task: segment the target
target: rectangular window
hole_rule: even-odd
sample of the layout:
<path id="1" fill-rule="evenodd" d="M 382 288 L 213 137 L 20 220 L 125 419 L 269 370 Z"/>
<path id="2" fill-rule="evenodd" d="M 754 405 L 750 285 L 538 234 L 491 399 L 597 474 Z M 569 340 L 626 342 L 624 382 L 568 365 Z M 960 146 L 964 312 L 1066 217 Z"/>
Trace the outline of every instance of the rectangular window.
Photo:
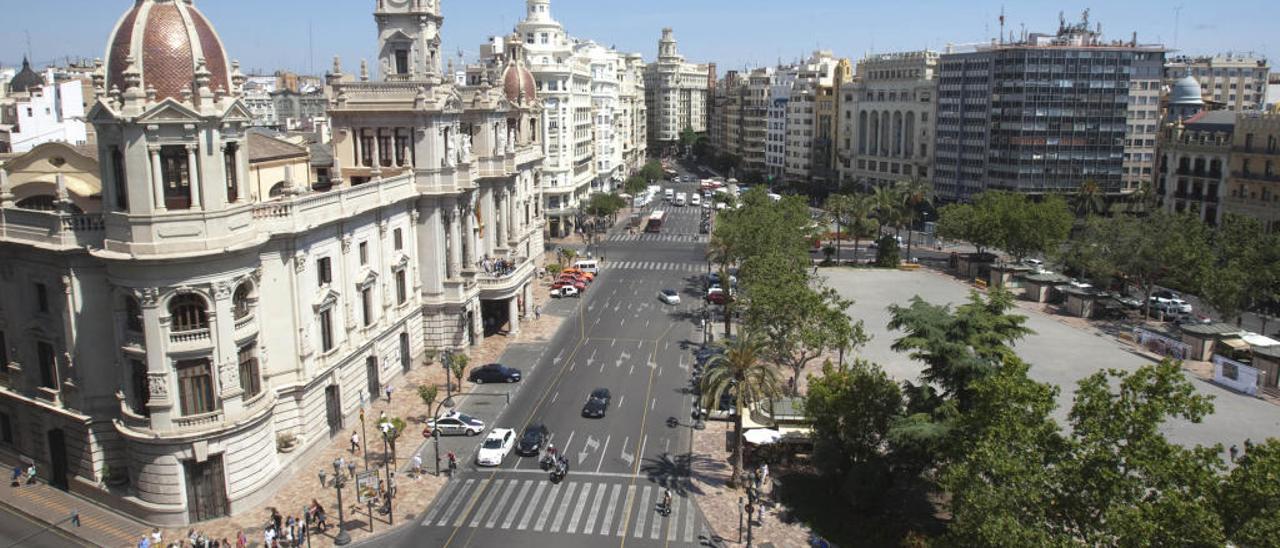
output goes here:
<path id="1" fill-rule="evenodd" d="M 165 200 L 165 208 L 182 210 L 191 208 L 190 166 L 188 162 L 188 154 L 185 146 L 163 146 L 160 151 Z"/>
<path id="2" fill-rule="evenodd" d="M 56 390 L 58 385 L 57 380 L 57 367 L 54 349 L 50 343 L 39 341 L 37 343 L 37 356 L 40 373 L 40 386 Z"/>
<path id="3" fill-rule="evenodd" d="M 379 134 L 377 136 L 379 161 L 381 166 L 386 167 L 392 166 L 392 149 L 390 136 Z"/>
<path id="4" fill-rule="evenodd" d="M 46 285 L 42 283 L 35 283 L 36 295 L 36 308 L 38 312 L 44 313 L 48 313 L 49 311 L 48 290 Z"/>
<path id="5" fill-rule="evenodd" d="M 331 261 L 328 257 L 317 259 L 317 277 L 319 286 L 323 287 L 332 283 Z"/>
<path id="6" fill-rule="evenodd" d="M 359 138 L 358 143 L 360 150 L 361 165 L 368 167 L 373 167 L 373 137 L 369 135 L 361 134 Z"/>
<path id="7" fill-rule="evenodd" d="M 398 228 L 393 231 L 393 243 L 395 251 L 401 251 L 403 248 L 403 238 L 402 229 Z"/>
<path id="8" fill-rule="evenodd" d="M 402 304 L 406 302 L 407 298 L 407 286 L 406 273 L 404 269 L 396 271 L 395 276 L 397 296 L 397 303 Z"/>
<path id="9" fill-rule="evenodd" d="M 237 144 L 232 143 L 227 145 L 224 154 L 224 171 L 226 182 L 226 198 L 228 203 L 234 203 L 239 200 L 238 191 L 237 167 L 236 160 Z"/>
<path id="10" fill-rule="evenodd" d="M 209 359 L 192 360 L 180 361 L 175 364 L 177 375 L 181 412 L 182 416 L 189 416 L 209 413 L 217 410 L 217 401 L 215 397 Z"/>
<path id="11" fill-rule="evenodd" d="M 408 50 L 395 50 L 396 73 L 402 75 L 409 74 L 408 57 Z"/>
<path id="12" fill-rule="evenodd" d="M 261 392 L 261 381 L 258 361 L 256 357 L 256 343 L 247 345 L 239 349 L 239 366 L 240 384 L 246 399 L 255 396 Z"/>
<path id="13" fill-rule="evenodd" d="M 322 351 L 327 352 L 333 349 L 334 345 L 332 326 L 332 314 L 330 308 L 320 312 L 318 317 L 320 331 Z"/>
<path id="14" fill-rule="evenodd" d="M 150 412 L 147 406 L 150 396 L 150 392 L 146 365 L 141 360 L 130 360 L 130 371 L 132 392 L 131 407 L 135 414 L 145 416 L 149 416 Z"/>
<path id="15" fill-rule="evenodd" d="M 368 264 L 368 242 L 360 242 L 358 245 L 358 250 L 359 262 L 362 267 Z"/>
<path id="16" fill-rule="evenodd" d="M 371 326 L 374 320 L 373 315 L 373 298 L 372 287 L 367 287 L 360 290 L 361 297 L 362 317 L 364 326 Z"/>
<path id="17" fill-rule="evenodd" d="M 115 191 L 115 198 L 117 209 L 123 211 L 128 209 L 128 198 L 127 183 L 124 162 L 124 158 L 122 152 L 118 146 L 113 146 L 111 156 L 111 164 L 113 183 Z"/>

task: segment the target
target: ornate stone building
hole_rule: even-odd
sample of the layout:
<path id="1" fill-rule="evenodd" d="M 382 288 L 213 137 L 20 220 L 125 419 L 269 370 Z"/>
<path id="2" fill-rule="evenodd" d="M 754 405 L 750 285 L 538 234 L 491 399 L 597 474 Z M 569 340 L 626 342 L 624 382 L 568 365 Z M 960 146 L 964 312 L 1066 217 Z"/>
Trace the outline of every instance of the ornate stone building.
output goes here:
<path id="1" fill-rule="evenodd" d="M 858 80 L 844 85 L 841 90 L 843 97 L 841 118 L 846 121 L 837 140 L 841 179 L 848 183 L 857 183 L 866 189 L 916 177 L 928 181 L 931 174 L 937 87 L 936 69 L 939 55 L 931 50 L 871 55 L 858 62 Z"/>
<path id="2" fill-rule="evenodd" d="M 334 176 L 322 186 L 296 170 L 268 193 L 249 183 L 246 130 L 252 117 L 239 97 L 244 80 L 212 26 L 190 0 L 139 0 L 122 16 L 108 43 L 106 62 L 94 81 L 99 98 L 88 116 L 99 134 L 100 212 L 86 212 L 60 187 L 49 211 L 17 207 L 12 181 L 0 170 L 0 449 L 34 460 L 49 481 L 156 524 L 183 524 L 256 509 L 308 448 L 343 431 L 348 417 L 392 378 L 415 365 L 424 348 L 457 348 L 476 343 L 487 333 L 518 330 L 542 248 L 540 109 L 532 76 L 522 63 L 519 42 L 473 86 L 460 86 L 441 76 L 438 32 L 442 20 L 438 0 L 377 0 L 379 77 L 346 75 L 336 63 L 330 78 Z M 494 269 L 486 258 L 509 260 L 510 268 Z M 297 450 L 278 440 L 300 439 Z"/>
<path id="3" fill-rule="evenodd" d="M 659 43 L 657 60 L 649 64 L 645 72 L 645 82 L 648 107 L 650 139 L 656 146 L 668 147 L 678 143 L 682 132 L 688 129 L 700 134 L 706 134 L 712 84 L 717 78 L 711 65 L 688 63 L 678 50 L 672 28 L 664 28 Z"/>

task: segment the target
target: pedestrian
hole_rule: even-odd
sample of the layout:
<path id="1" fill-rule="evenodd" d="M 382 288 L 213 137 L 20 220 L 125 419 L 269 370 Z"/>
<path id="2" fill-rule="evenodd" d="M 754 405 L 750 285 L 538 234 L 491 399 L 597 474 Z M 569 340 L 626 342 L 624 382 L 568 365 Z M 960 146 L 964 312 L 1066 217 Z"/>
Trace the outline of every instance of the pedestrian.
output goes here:
<path id="1" fill-rule="evenodd" d="M 1229 454 L 1231 462 L 1236 462 L 1239 454 L 1239 450 L 1237 446 L 1233 444 L 1229 449 Z"/>
<path id="2" fill-rule="evenodd" d="M 312 517 L 322 532 L 328 529 L 327 518 L 324 507 L 314 498 L 311 503 L 311 509 Z"/>
<path id="3" fill-rule="evenodd" d="M 276 531 L 280 531 L 282 527 L 283 523 L 283 517 L 278 511 L 275 507 L 271 507 L 270 518 L 273 525 Z"/>
<path id="4" fill-rule="evenodd" d="M 413 473 L 416 480 L 422 473 L 422 460 L 420 454 L 414 454 L 411 460 L 411 464 Z"/>
<path id="5" fill-rule="evenodd" d="M 138 543 L 137 548 L 150 548 L 151 544 L 149 536 L 145 535 L 144 534 Z"/>
<path id="6" fill-rule="evenodd" d="M 151 534 L 151 542 L 152 546 L 158 547 L 162 545 L 162 534 L 158 528 L 153 528 L 153 532 Z"/>
<path id="7" fill-rule="evenodd" d="M 359 452 L 360 448 L 360 441 L 358 433 L 354 430 L 351 435 L 350 442 L 350 452 L 354 454 Z"/>
<path id="8" fill-rule="evenodd" d="M 266 547 L 270 547 L 274 546 L 276 535 L 276 531 L 270 527 L 265 528 L 263 533 L 264 545 Z"/>
<path id="9" fill-rule="evenodd" d="M 541 309 L 540 305 L 535 305 L 534 310 L 535 320 L 536 320 L 540 319 L 541 313 Z"/>
<path id="10" fill-rule="evenodd" d="M 236 548 L 247 548 L 248 543 L 248 539 L 246 535 L 243 530 L 237 531 L 236 542 Z"/>
<path id="11" fill-rule="evenodd" d="M 392 396 L 393 388 L 389 383 L 384 389 L 385 394 L 387 402 L 390 402 Z"/>
<path id="12" fill-rule="evenodd" d="M 377 419 L 377 424 L 381 424 L 387 422 L 387 418 L 385 410 L 381 410 L 383 411 L 380 411 L 378 421 Z M 389 396 L 388 394 L 388 398 L 389 400 Z"/>
<path id="13" fill-rule="evenodd" d="M 32 463 L 27 469 L 27 473 L 26 482 L 29 485 L 35 483 L 37 476 L 37 468 L 36 464 Z"/>
<path id="14" fill-rule="evenodd" d="M 21 464 L 14 466 L 11 481 L 11 486 L 16 487 L 20 485 L 20 481 L 23 474 L 23 468 Z"/>
<path id="15" fill-rule="evenodd" d="M 762 482 L 768 481 L 769 472 L 769 468 L 767 462 L 761 464 L 761 470 Z"/>

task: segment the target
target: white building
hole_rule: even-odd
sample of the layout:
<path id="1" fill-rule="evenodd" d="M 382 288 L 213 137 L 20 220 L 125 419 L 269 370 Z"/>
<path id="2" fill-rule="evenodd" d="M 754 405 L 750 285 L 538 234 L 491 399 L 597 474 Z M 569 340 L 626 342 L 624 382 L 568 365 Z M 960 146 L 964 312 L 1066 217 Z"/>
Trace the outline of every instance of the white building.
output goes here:
<path id="1" fill-rule="evenodd" d="M 617 119 L 626 175 L 641 169 L 647 160 L 648 122 L 644 76 L 645 63 L 641 54 L 635 53 L 625 55 L 625 67 L 622 72 L 619 93 L 620 110 Z"/>
<path id="2" fill-rule="evenodd" d="M 1253 55 L 1228 52 L 1223 54 L 1207 56 L 1187 56 L 1173 57 L 1167 60 L 1164 67 L 1164 85 L 1169 86 L 1186 75 L 1196 79 L 1207 98 L 1228 110 L 1237 111 L 1257 111 L 1268 103 L 1268 92 L 1269 64 L 1267 59 Z"/>
<path id="3" fill-rule="evenodd" d="M 774 180 L 783 180 L 786 164 L 788 116 L 791 95 L 796 82 L 797 72 L 793 67 L 779 67 L 769 93 L 767 112 L 767 123 L 765 143 L 765 156 L 766 174 Z"/>
<path id="4" fill-rule="evenodd" d="M 832 91 L 836 68 L 840 61 L 829 51 L 817 51 L 808 59 L 787 69 L 795 75 L 786 109 L 786 133 L 783 175 L 788 179 L 796 181 L 806 180 L 814 173 L 815 165 L 822 160 L 818 156 L 824 153 L 816 146 L 820 140 L 830 138 L 831 127 L 819 127 L 819 102 L 825 92 L 828 96 Z"/>
<path id="5" fill-rule="evenodd" d="M 656 145 L 669 146 L 678 143 L 681 134 L 688 129 L 700 134 L 707 133 L 711 83 L 716 78 L 710 65 L 686 62 L 684 57 L 679 53 L 672 28 L 664 28 L 659 43 L 658 59 L 646 67 L 645 80 L 648 107 L 650 140 Z"/>
<path id="6" fill-rule="evenodd" d="M 75 79 L 58 79 L 53 69 L 48 69 L 41 75 L 32 70 L 25 58 L 22 68 L 9 82 L 7 101 L 3 108 L 10 111 L 11 122 L 8 129 L 10 146 L 13 152 L 26 152 L 40 144 L 48 142 L 64 142 L 72 144 L 87 144 L 88 134 L 85 121 L 85 99 L 82 81 Z"/>
<path id="7" fill-rule="evenodd" d="M 626 68 L 625 57 L 612 50 L 590 41 L 578 44 L 575 54 L 587 60 L 591 75 L 592 119 L 591 131 L 594 143 L 593 158 L 593 168 L 596 175 L 591 187 L 592 192 L 610 192 L 623 181 L 625 175 L 622 151 L 623 134 L 617 124 L 621 115 L 620 86 L 622 75 Z"/>
<path id="8" fill-rule="evenodd" d="M 182 524 L 259 509 L 310 448 L 350 427 L 346 420 L 388 380 L 416 365 L 424 349 L 463 349 L 495 331 L 517 332 L 542 251 L 540 110 L 532 74 L 523 66 L 520 42 L 509 43 L 505 61 L 484 80 L 503 84 L 458 87 L 441 76 L 438 33 L 442 18 L 437 2 L 380 3 L 376 13 L 382 80 L 354 79 L 336 67 L 331 76 L 334 177 L 322 192 L 300 171 L 283 168 L 278 183 L 251 184 L 246 151 L 251 115 L 240 98 L 244 78 L 223 51 L 220 38 L 192 1 L 137 0 L 120 19 L 109 41 L 105 66 L 93 80 L 99 97 L 89 116 L 98 133 L 99 184 L 55 178 L 51 212 L 17 207 L 25 182 L 0 171 L 0 447 L 36 461 L 43 479 L 155 524 Z M 511 272 L 491 273 L 480 268 L 485 257 L 510 259 Z M 300 439 L 297 451 L 277 440 Z"/>
<path id="9" fill-rule="evenodd" d="M 928 180 L 932 168 L 937 82 L 938 53 L 930 50 L 871 55 L 864 58 L 857 64 L 857 80 L 842 86 L 841 119 L 849 122 L 842 125 L 837 144 L 841 181 L 858 183 L 867 188 L 886 185 L 914 176 Z"/>

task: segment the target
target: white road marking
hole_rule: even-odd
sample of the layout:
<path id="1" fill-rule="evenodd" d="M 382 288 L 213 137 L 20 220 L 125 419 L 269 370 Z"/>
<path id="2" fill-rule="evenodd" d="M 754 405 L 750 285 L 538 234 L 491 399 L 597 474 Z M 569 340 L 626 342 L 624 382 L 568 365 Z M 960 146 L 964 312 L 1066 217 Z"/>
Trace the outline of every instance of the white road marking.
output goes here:
<path id="1" fill-rule="evenodd" d="M 572 431 L 566 443 L 557 451 L 562 455 L 568 454 L 568 449 L 572 442 L 574 435 L 577 431 Z"/>
<path id="2" fill-rule="evenodd" d="M 564 497 L 561 502 L 551 527 L 550 532 L 555 533 L 559 532 L 567 514 L 569 506 L 573 498 L 576 489 L 579 484 L 575 483 L 570 483 Z"/>
<path id="3" fill-rule="evenodd" d="M 631 507 L 631 503 L 634 501 L 635 497 L 636 486 L 631 484 L 628 488 L 626 498 L 623 507 L 624 513 Z M 620 516 L 616 536 L 621 537 L 625 536 L 626 519 Z"/>
<path id="4" fill-rule="evenodd" d="M 596 519 L 600 511 L 604 496 L 609 487 L 608 484 L 600 484 L 596 492 L 594 500 L 591 505 L 587 515 L 587 519 L 581 532 L 584 534 L 591 534 L 594 530 Z M 615 495 L 616 491 L 617 484 L 615 485 Z"/>
<path id="5" fill-rule="evenodd" d="M 559 492 L 564 484 L 564 483 L 554 484 L 543 506 L 547 508 L 551 508 Z M 542 532 L 544 528 L 547 520 L 550 516 L 552 512 L 548 511 L 544 511 L 540 515 L 534 527 L 534 531 Z"/>
<path id="6" fill-rule="evenodd" d="M 533 495 L 528 502 L 526 510 L 522 516 L 517 528 L 519 530 L 525 530 L 528 526 L 534 512 L 538 507 L 538 503 L 548 483 L 539 481 L 538 486 Z"/>
<path id="7" fill-rule="evenodd" d="M 504 490 L 485 525 L 486 528 L 493 528 L 496 524 L 506 503 L 510 502 L 512 493 L 514 492 L 518 482 L 517 480 L 511 480 L 507 485 L 506 489 Z"/>
<path id="8" fill-rule="evenodd" d="M 667 518 L 668 525 L 666 541 L 671 542 L 676 540 L 677 534 L 679 527 L 679 513 L 680 503 L 679 499 L 674 499 L 672 503 L 671 513 Z"/>
<path id="9" fill-rule="evenodd" d="M 590 492 L 594 484 L 586 483 L 579 494 L 578 501 L 572 515 L 566 528 L 564 533 L 572 534 L 576 532 L 581 516 L 587 505 L 590 496 Z M 601 491 L 603 491 L 604 486 L 601 484 Z"/>
<path id="10" fill-rule="evenodd" d="M 501 529 L 509 529 L 513 522 L 521 507 L 521 503 L 532 487 L 535 482 L 532 480 L 525 480 L 519 492 L 513 502 L 508 512 L 501 525 Z"/>
<path id="11" fill-rule="evenodd" d="M 689 498 L 684 498 L 685 516 L 685 530 L 683 540 L 686 543 L 690 543 L 694 541 L 695 515 L 693 504 Z"/>
<path id="12" fill-rule="evenodd" d="M 439 503 L 434 505 L 425 517 L 421 523 L 422 526 L 429 526 L 439 512 L 445 507 L 445 503 L 450 495 L 456 493 L 461 483 L 456 482 L 449 482 L 446 487 L 437 498 Z"/>
<path id="13" fill-rule="evenodd" d="M 615 484 L 611 492 L 609 503 L 607 507 L 599 530 L 599 534 L 608 535 L 610 531 L 610 527 L 619 498 L 622 484 Z"/>
<path id="14" fill-rule="evenodd" d="M 625 394 L 623 395 L 621 395 L 619 399 L 618 406 L 620 408 L 622 406 L 625 399 Z"/>
<path id="15" fill-rule="evenodd" d="M 643 490 L 641 501 L 636 514 L 637 521 L 632 535 L 637 538 L 643 538 L 643 533 L 649 512 L 649 503 L 652 487 L 646 485 Z"/>
<path id="16" fill-rule="evenodd" d="M 475 480 L 473 479 L 468 479 L 459 491 L 458 495 L 451 503 L 436 525 L 439 526 L 443 526 L 447 523 L 448 519 L 454 512 L 462 500 L 468 497 L 463 495 L 468 492 Z M 458 525 L 460 525 L 461 519 L 460 517 Z"/>
<path id="17" fill-rule="evenodd" d="M 557 390 L 557 392 L 553 394 L 553 399 L 552 397 L 551 403 L 555 403 L 558 398 L 558 396 L 559 392 Z"/>
<path id="18" fill-rule="evenodd" d="M 669 454 L 670 450 L 670 438 L 665 438 L 665 440 L 664 453 Z"/>
<path id="19" fill-rule="evenodd" d="M 505 482 L 505 480 L 499 479 L 492 484 L 485 497 L 478 511 L 474 514 L 469 526 L 473 528 L 478 527 L 483 517 L 496 499 L 500 490 Z"/>
<path id="20" fill-rule="evenodd" d="M 651 410 L 654 410 L 656 407 L 656 398 L 654 398 L 651 403 Z"/>
<path id="21" fill-rule="evenodd" d="M 642 459 L 645 454 L 645 449 L 647 445 L 647 436 L 646 434 L 642 440 L 642 444 L 639 453 L 636 455 Z"/>
<path id="22" fill-rule="evenodd" d="M 603 448 L 600 453 L 600 460 L 598 465 L 595 472 L 599 473 L 606 455 L 607 455 L 607 449 L 611 439 L 611 435 L 606 438 Z"/>

